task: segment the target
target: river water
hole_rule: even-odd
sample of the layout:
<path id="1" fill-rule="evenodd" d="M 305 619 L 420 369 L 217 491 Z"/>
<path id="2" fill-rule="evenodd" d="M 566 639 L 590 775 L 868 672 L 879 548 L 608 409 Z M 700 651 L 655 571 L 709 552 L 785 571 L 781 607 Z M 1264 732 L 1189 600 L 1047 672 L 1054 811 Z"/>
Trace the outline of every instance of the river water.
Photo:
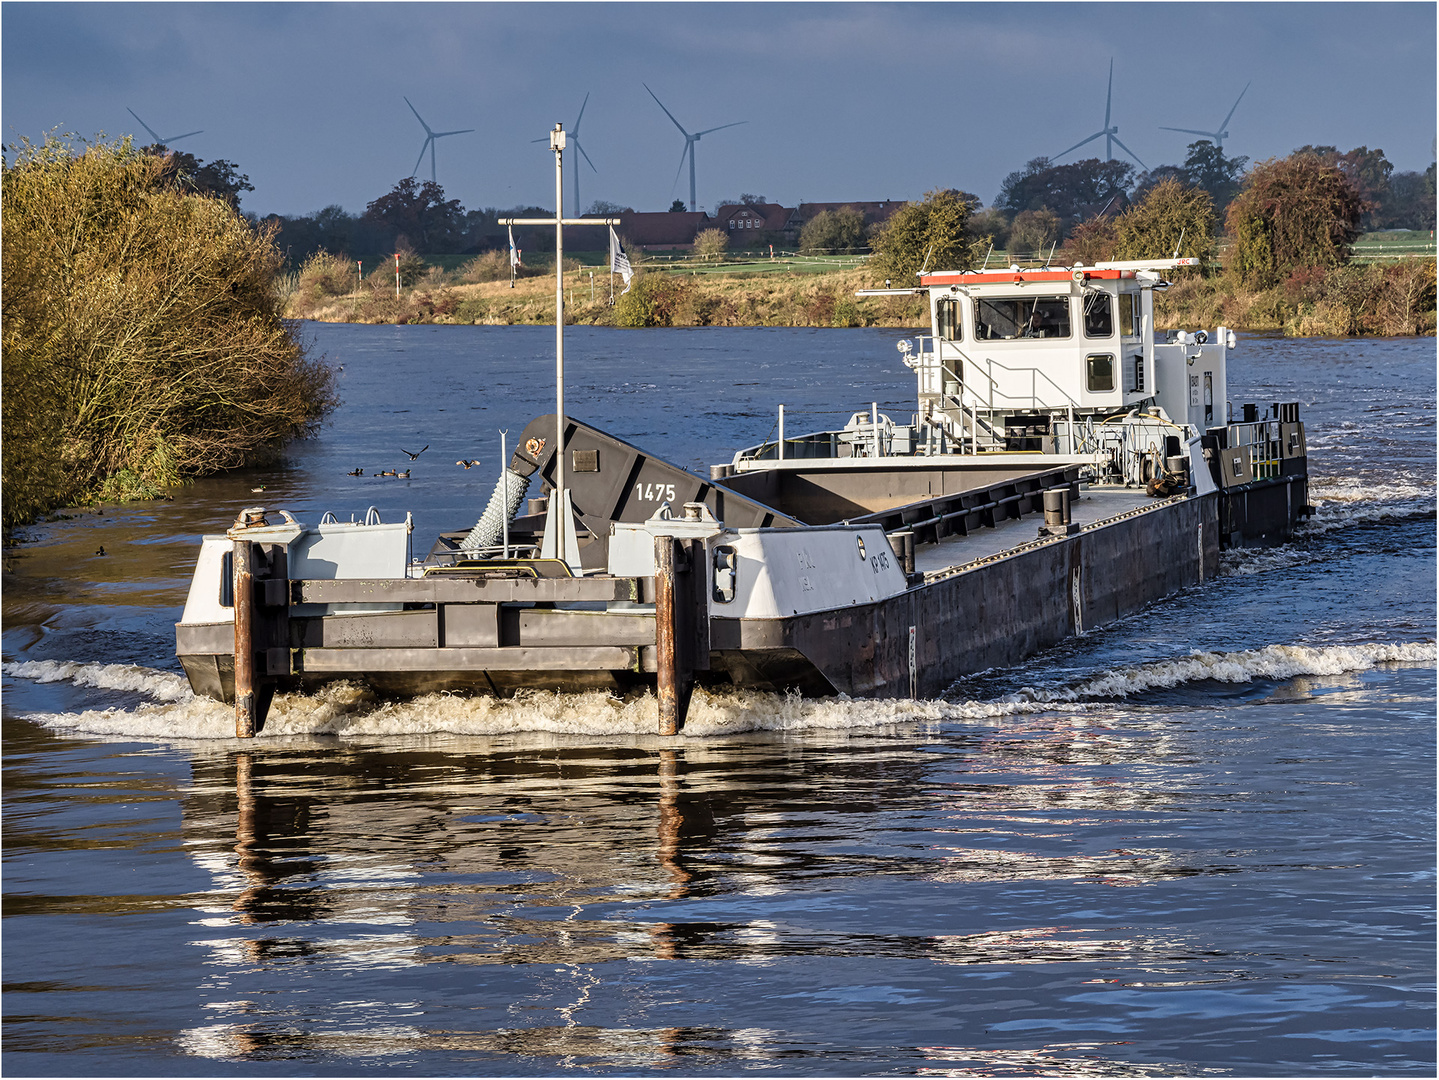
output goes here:
<path id="1" fill-rule="evenodd" d="M 342 369 L 343 409 L 281 468 L 197 482 L 167 502 L 77 510 L 6 553 L 4 587 L 4 1069 L 9 1075 L 568 1074 L 780 1074 L 1433 1075 L 1435 1068 L 1435 348 L 1432 340 L 1340 341 L 1245 338 L 1231 360 L 1231 400 L 1303 402 L 1317 515 L 1292 546 L 1224 556 L 1221 578 L 1010 670 L 981 673 L 928 702 L 803 701 L 756 694 L 698 695 L 684 737 L 651 736 L 654 705 L 590 695 L 381 703 L 354 687 L 279 700 L 261 739 L 237 743 L 228 709 L 191 698 L 173 656 L 173 635 L 200 533 L 223 531 L 241 505 L 415 518 L 417 540 L 474 522 L 499 471 L 499 434 L 553 409 L 552 328 L 311 326 L 306 331 Z M 791 433 L 832 424 L 871 403 L 907 418 L 912 385 L 889 332 L 713 329 L 626 332 L 574 327 L 566 337 L 571 413 L 696 470 L 766 436 L 783 401 Z M 408 481 L 367 475 L 410 467 Z"/>

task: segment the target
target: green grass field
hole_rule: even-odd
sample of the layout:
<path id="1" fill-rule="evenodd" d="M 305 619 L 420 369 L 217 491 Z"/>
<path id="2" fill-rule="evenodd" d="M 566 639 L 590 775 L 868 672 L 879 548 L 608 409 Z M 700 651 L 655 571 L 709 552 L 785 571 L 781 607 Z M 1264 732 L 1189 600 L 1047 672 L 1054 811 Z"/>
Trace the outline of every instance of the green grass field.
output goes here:
<path id="1" fill-rule="evenodd" d="M 706 260 L 686 251 L 645 253 L 636 261 L 646 269 L 696 275 L 800 274 L 819 275 L 851 269 L 864 264 L 868 255 L 829 256 L 777 251 L 772 259 L 766 250 L 728 251 L 720 258 Z M 1363 234 L 1353 245 L 1354 261 L 1367 262 L 1409 257 L 1435 257 L 1435 236 L 1429 231 L 1412 230 Z M 566 258 L 578 263 L 583 270 L 601 271 L 608 265 L 608 253 L 604 251 L 566 252 Z M 475 256 L 458 254 L 425 255 L 426 264 L 454 273 Z M 367 271 L 392 257 L 387 255 L 370 254 L 361 258 Z M 997 250 L 990 254 L 991 265 L 1009 265 L 1010 253 Z M 550 260 L 537 253 L 528 265 L 530 270 L 550 266 Z M 1221 237 L 1218 245 L 1220 257 L 1228 243 Z M 1026 256 L 1024 261 L 1033 261 L 1033 256 Z"/>
<path id="2" fill-rule="evenodd" d="M 1428 230 L 1408 230 L 1371 233 L 1363 234 L 1353 245 L 1353 257 L 1356 261 L 1367 262 L 1409 257 L 1434 257 L 1436 252 L 1434 235 Z"/>

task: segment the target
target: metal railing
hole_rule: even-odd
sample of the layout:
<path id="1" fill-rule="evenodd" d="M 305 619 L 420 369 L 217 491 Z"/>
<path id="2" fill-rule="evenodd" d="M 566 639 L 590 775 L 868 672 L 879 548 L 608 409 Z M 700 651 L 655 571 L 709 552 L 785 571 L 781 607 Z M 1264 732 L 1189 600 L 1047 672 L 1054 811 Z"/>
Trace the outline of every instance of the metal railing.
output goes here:
<path id="1" fill-rule="evenodd" d="M 1228 440 L 1231 448 L 1246 447 L 1249 452 L 1252 476 L 1256 479 L 1280 477 L 1283 452 L 1281 423 L 1277 420 L 1263 420 L 1262 421 L 1231 423 L 1228 427 Z"/>
<path id="2" fill-rule="evenodd" d="M 954 350 L 969 370 L 977 371 L 988 382 L 986 392 L 982 393 L 954 372 L 962 394 L 968 388 L 978 401 L 991 411 L 999 408 L 1068 409 L 1080 405 L 1047 374 L 1038 368 L 1006 365 L 987 357 L 978 362 L 956 345 Z M 1001 391 L 999 380 L 992 374 L 997 370 L 1022 377 L 1028 375 L 1030 384 L 1028 398 Z M 920 364 L 924 362 L 926 353 L 939 360 L 932 335 L 919 335 L 918 342 Z M 1054 399 L 1041 401 L 1037 392 L 1041 382 L 1054 392 Z M 945 392 L 941 375 L 941 393 L 946 397 L 955 397 Z M 941 360 L 945 372 L 952 371 Z"/>

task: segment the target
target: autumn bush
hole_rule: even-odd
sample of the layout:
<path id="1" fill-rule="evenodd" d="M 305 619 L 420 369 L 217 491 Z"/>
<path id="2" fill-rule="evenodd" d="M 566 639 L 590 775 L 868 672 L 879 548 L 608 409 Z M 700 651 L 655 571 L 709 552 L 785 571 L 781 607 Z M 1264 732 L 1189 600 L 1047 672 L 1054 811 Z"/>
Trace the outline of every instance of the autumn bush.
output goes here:
<path id="1" fill-rule="evenodd" d="M 498 249 L 479 254 L 462 265 L 458 272 L 461 283 L 472 284 L 509 280 L 511 276 L 510 255 L 508 249 Z M 514 277 L 519 278 L 534 276 L 541 271 L 531 267 L 519 266 L 514 268 Z"/>
<path id="2" fill-rule="evenodd" d="M 273 460 L 289 440 L 313 432 L 336 403 L 332 369 L 308 355 L 282 314 L 275 284 L 283 260 L 268 229 L 251 227 L 226 200 L 179 190 L 163 181 L 163 159 L 137 152 L 127 140 L 92 145 L 52 135 L 39 144 L 23 140 L 5 149 L 0 194 L 4 241 L 3 340 L 3 520 L 6 527 L 29 522 L 52 508 L 102 493 L 107 497 L 152 497 L 185 478 Z"/>
<path id="3" fill-rule="evenodd" d="M 1073 228 L 1062 249 L 1063 261 L 1070 265 L 1082 264 L 1092 266 L 1100 262 L 1112 260 L 1117 240 L 1114 219 L 1110 217 L 1098 217 L 1078 224 Z"/>
<path id="4" fill-rule="evenodd" d="M 975 240 L 967 229 L 972 205 L 956 190 L 937 190 L 926 193 L 922 201 L 908 203 L 898 209 L 875 234 L 872 240 L 874 254 L 867 264 L 873 281 L 889 280 L 894 288 L 916 285 L 916 275 L 927 266 L 931 270 L 964 270 L 972 268 L 976 260 Z"/>
<path id="5" fill-rule="evenodd" d="M 813 254 L 852 254 L 862 251 L 866 246 L 866 228 L 862 212 L 851 206 L 844 206 L 834 210 L 822 210 L 804 224 L 799 237 L 799 248 L 801 252 Z"/>
<path id="6" fill-rule="evenodd" d="M 1059 217 L 1050 210 L 1042 208 L 1035 210 L 1025 210 L 1016 215 L 1011 226 L 1008 250 L 1011 255 L 1030 255 L 1042 257 L 1044 250 L 1052 245 L 1060 236 L 1061 224 Z"/>
<path id="7" fill-rule="evenodd" d="M 1247 286 L 1265 288 L 1282 283 L 1297 267 L 1336 267 L 1348 261 L 1352 244 L 1358 235 L 1364 204 L 1351 182 L 1339 168 L 1314 154 L 1299 152 L 1284 158 L 1262 162 L 1251 170 L 1239 195 L 1230 203 L 1226 218 L 1227 229 L 1235 241 L 1229 261 L 1231 269 Z"/>
<path id="8" fill-rule="evenodd" d="M 673 326 L 684 305 L 691 287 L 689 280 L 668 274 L 651 272 L 636 274 L 629 290 L 616 298 L 612 317 L 613 325 L 633 328 Z"/>
<path id="9" fill-rule="evenodd" d="M 313 254 L 305 261 L 298 272 L 295 291 L 304 303 L 312 304 L 328 298 L 345 295 L 355 290 L 359 284 L 356 266 L 347 258 L 322 251 Z"/>
<path id="10" fill-rule="evenodd" d="M 725 232 L 719 229 L 708 229 L 698 232 L 694 242 L 694 253 L 707 261 L 722 257 L 729 243 L 729 237 Z"/>
<path id="11" fill-rule="evenodd" d="M 1215 217 L 1212 196 L 1202 188 L 1188 186 L 1172 178 L 1166 178 L 1151 188 L 1144 198 L 1124 211 L 1115 221 L 1112 259 L 1122 260 L 1152 258 L 1197 257 L 1205 264 L 1213 258 Z"/>

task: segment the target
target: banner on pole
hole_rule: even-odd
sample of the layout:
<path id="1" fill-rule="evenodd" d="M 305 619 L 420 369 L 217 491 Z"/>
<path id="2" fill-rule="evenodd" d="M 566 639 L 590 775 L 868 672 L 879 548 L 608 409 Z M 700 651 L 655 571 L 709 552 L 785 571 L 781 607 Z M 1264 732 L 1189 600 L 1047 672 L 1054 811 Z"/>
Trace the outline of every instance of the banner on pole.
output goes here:
<path id="1" fill-rule="evenodd" d="M 611 225 L 609 230 L 610 244 L 610 273 L 620 273 L 625 283 L 625 294 L 629 291 L 633 275 L 633 271 L 629 260 L 616 233 Z"/>

